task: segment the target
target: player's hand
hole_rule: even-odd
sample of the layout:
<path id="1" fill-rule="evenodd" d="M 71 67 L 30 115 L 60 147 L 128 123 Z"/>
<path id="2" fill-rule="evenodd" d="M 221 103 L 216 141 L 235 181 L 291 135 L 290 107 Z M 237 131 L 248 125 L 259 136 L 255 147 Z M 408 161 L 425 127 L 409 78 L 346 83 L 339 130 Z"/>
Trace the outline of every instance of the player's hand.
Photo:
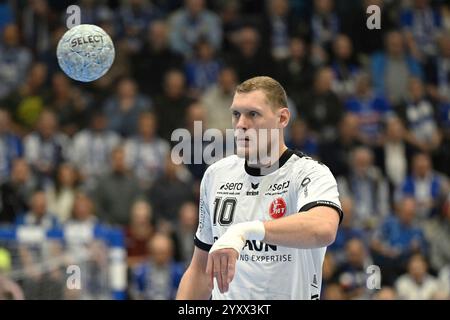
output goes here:
<path id="1" fill-rule="evenodd" d="M 235 249 L 226 248 L 224 249 L 220 249 L 210 253 L 208 258 L 206 271 L 210 280 L 210 287 L 212 290 L 214 283 L 214 278 L 216 278 L 218 286 L 220 292 L 223 293 L 227 292 L 229 288 L 229 285 L 233 279 L 235 274 L 235 270 L 236 262 L 238 258 L 238 253 Z"/>

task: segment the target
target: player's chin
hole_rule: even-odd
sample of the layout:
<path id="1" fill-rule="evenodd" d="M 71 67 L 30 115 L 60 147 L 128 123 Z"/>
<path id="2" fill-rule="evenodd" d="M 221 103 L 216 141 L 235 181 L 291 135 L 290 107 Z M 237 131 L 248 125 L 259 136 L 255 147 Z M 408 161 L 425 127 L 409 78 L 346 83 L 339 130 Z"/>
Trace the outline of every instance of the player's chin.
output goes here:
<path id="1" fill-rule="evenodd" d="M 245 144 L 239 145 L 239 142 L 236 147 L 236 154 L 238 157 L 247 159 L 248 158 L 250 153 L 250 149 L 248 145 L 243 145 Z"/>

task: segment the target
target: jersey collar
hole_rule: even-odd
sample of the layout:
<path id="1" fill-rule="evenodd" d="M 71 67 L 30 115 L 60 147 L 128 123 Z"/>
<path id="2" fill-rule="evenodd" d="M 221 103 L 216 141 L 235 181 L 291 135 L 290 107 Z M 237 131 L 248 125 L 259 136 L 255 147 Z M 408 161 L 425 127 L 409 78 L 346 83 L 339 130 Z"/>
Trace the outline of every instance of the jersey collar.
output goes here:
<path id="1" fill-rule="evenodd" d="M 294 153 L 294 151 L 290 149 L 286 149 L 280 157 L 277 162 L 274 163 L 271 167 L 265 168 L 262 171 L 261 168 L 251 167 L 248 166 L 247 161 L 245 161 L 245 165 L 244 166 L 246 173 L 252 176 L 262 176 L 267 175 L 275 171 L 283 166 L 289 159 Z"/>

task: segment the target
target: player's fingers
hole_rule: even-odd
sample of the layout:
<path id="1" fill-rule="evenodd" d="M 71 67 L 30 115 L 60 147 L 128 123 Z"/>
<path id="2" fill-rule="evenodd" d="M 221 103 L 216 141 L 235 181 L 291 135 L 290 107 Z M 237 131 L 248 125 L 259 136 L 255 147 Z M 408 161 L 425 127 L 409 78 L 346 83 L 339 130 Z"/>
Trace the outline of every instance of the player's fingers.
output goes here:
<path id="1" fill-rule="evenodd" d="M 224 253 L 224 254 L 221 255 L 220 260 L 220 267 L 222 279 L 223 283 L 222 284 L 224 292 L 227 292 L 228 290 L 228 280 L 227 282 L 228 276 L 228 255 Z"/>
<path id="2" fill-rule="evenodd" d="M 228 268 L 227 281 L 227 285 L 229 285 L 233 279 L 235 274 L 235 269 L 237 258 L 233 253 L 228 257 Z"/>
<path id="3" fill-rule="evenodd" d="M 212 290 L 213 288 L 213 259 L 212 254 L 209 254 L 208 257 L 206 271 L 207 277 L 208 275 L 208 281 L 209 289 Z"/>
<path id="4" fill-rule="evenodd" d="M 211 255 L 214 260 L 213 263 L 213 268 L 214 278 L 216 278 L 219 289 L 220 292 L 223 293 L 223 285 L 222 276 L 220 270 L 220 254 L 219 254 L 216 252 L 215 252 Z"/>

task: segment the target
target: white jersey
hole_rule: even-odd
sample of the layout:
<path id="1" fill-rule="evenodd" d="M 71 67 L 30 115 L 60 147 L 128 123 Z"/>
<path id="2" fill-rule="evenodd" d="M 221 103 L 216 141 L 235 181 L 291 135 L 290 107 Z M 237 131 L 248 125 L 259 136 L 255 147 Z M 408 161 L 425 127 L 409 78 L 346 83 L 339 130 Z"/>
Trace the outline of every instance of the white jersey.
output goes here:
<path id="1" fill-rule="evenodd" d="M 199 223 L 195 238 L 195 245 L 208 252 L 215 240 L 222 236 L 230 225 L 241 222 L 257 220 L 264 221 L 276 219 L 306 211 L 316 206 L 327 206 L 335 208 L 341 219 L 343 214 L 340 206 L 336 181 L 329 169 L 324 165 L 302 154 L 287 149 L 268 174 L 262 175 L 259 169 L 248 167 L 245 160 L 234 155 L 218 161 L 207 169 L 201 184 L 199 212 Z M 230 299 L 234 300 L 245 299 L 259 300 L 284 299 L 319 299 L 322 277 L 322 268 L 326 247 L 311 249 L 298 249 L 266 244 L 260 241 L 248 240 L 239 257 L 236 266 L 236 273 L 227 293 L 222 295 L 215 284 L 212 294 L 212 299 Z"/>

